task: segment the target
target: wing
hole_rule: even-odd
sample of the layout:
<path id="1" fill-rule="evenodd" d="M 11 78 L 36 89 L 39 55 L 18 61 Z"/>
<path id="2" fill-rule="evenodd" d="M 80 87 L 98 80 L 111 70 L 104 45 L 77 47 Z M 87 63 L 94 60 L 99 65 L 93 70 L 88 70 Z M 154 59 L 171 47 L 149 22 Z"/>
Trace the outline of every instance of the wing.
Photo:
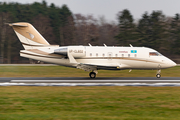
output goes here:
<path id="1" fill-rule="evenodd" d="M 118 70 L 123 69 L 128 67 L 128 66 L 124 64 L 114 63 L 103 63 L 99 64 L 93 63 L 78 63 L 72 55 L 68 52 L 68 55 L 67 53 L 70 63 L 73 63 L 76 68 L 81 69 L 85 71 L 92 71 L 101 69 L 108 70 Z"/>

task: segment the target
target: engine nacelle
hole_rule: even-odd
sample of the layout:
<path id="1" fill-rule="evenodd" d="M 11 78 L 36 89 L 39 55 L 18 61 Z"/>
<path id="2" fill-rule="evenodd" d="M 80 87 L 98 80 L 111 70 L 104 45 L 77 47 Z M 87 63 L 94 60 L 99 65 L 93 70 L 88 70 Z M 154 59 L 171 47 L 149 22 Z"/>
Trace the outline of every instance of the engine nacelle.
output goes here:
<path id="1" fill-rule="evenodd" d="M 59 49 L 55 49 L 54 52 L 56 54 L 58 54 L 68 56 L 68 51 L 70 55 L 71 54 L 74 58 L 78 58 L 85 57 L 86 51 L 85 52 L 85 47 L 81 46 L 69 46 L 67 47 L 60 47 Z"/>
<path id="2" fill-rule="evenodd" d="M 67 56 L 67 47 L 60 47 L 59 49 L 55 49 L 54 52 L 56 54 L 64 55 Z"/>

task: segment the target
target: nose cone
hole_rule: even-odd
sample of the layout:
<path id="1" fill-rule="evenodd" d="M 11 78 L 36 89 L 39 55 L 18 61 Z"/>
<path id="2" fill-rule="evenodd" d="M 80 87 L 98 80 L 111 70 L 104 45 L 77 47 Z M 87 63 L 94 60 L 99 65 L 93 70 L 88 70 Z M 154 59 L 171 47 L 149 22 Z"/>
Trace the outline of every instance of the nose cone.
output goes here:
<path id="1" fill-rule="evenodd" d="M 177 65 L 173 60 L 171 63 L 172 67 L 177 66 Z"/>
<path id="2" fill-rule="evenodd" d="M 167 64 L 167 67 L 173 67 L 177 65 L 175 62 L 169 59 L 166 64 Z"/>
<path id="3" fill-rule="evenodd" d="M 168 58 L 164 56 L 163 59 L 163 64 L 161 64 L 161 68 L 168 68 L 173 67 L 177 65 L 175 62 Z"/>

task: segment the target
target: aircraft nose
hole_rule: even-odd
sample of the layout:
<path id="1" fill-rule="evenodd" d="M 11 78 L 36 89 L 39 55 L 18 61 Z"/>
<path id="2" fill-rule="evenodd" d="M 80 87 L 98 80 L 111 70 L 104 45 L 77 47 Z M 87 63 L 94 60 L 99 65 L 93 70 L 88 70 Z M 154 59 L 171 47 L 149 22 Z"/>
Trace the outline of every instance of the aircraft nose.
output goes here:
<path id="1" fill-rule="evenodd" d="M 173 67 L 177 65 L 174 61 L 170 60 L 168 62 L 169 67 Z"/>
<path id="2" fill-rule="evenodd" d="M 173 67 L 177 65 L 175 62 L 170 59 L 166 57 L 164 57 L 163 61 L 164 65 L 163 63 L 161 67 L 164 68 L 168 68 Z"/>
<path id="3" fill-rule="evenodd" d="M 172 63 L 172 67 L 177 66 L 177 65 L 173 60 Z"/>

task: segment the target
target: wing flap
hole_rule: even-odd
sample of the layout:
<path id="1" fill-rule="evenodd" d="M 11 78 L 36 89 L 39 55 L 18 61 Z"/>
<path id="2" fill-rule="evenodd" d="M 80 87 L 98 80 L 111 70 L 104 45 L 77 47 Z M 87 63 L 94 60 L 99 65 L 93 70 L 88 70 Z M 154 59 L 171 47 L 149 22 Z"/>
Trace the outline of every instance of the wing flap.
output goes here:
<path id="1" fill-rule="evenodd" d="M 90 71 L 97 70 L 97 67 L 96 66 L 92 66 L 83 64 L 78 64 L 76 68 L 79 69 L 81 69 L 85 71 Z"/>
<path id="2" fill-rule="evenodd" d="M 78 67 L 84 68 L 82 67 L 86 68 L 90 68 L 88 69 L 92 68 L 93 70 L 96 69 L 112 70 L 114 70 L 127 69 L 130 67 L 128 65 L 124 64 L 113 63 L 107 64 L 95 64 L 93 63 L 83 64 L 82 63 L 77 65 L 80 65 Z"/>

